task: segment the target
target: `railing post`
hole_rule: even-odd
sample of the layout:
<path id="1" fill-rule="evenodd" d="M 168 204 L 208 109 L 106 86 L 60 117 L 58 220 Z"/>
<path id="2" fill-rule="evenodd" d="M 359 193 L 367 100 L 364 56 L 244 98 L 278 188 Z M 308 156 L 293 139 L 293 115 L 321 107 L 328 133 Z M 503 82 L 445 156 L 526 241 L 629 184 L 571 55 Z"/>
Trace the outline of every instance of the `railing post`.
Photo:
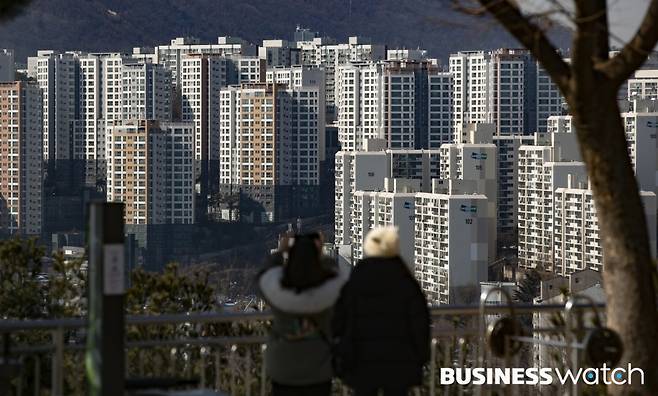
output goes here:
<path id="1" fill-rule="evenodd" d="M 205 364 L 207 351 L 206 347 L 204 346 L 200 348 L 199 354 L 200 366 L 199 364 L 200 370 L 200 389 L 204 389 L 206 386 L 206 375 Z"/>
<path id="2" fill-rule="evenodd" d="M 438 340 L 436 338 L 432 338 L 431 342 L 430 357 L 430 367 L 429 396 L 436 396 L 436 353 Z"/>
<path id="3" fill-rule="evenodd" d="M 176 347 L 172 347 L 170 351 L 170 360 L 169 364 L 170 374 L 173 377 L 175 377 L 177 373 L 176 364 L 178 351 Z"/>
<path id="4" fill-rule="evenodd" d="M 111 396 L 124 394 L 125 373 L 124 306 L 125 280 L 124 218 L 124 204 L 114 203 L 91 203 L 89 207 L 89 224 L 88 243 L 89 265 L 88 277 L 89 301 L 87 348 L 85 356 L 86 370 L 90 396 Z"/>
<path id="5" fill-rule="evenodd" d="M 247 344 L 246 348 L 245 357 L 246 364 L 245 362 L 245 376 L 244 383 L 246 388 L 245 395 L 247 396 L 251 396 L 251 382 L 252 384 L 251 369 L 252 365 L 251 364 L 251 346 Z"/>
<path id="6" fill-rule="evenodd" d="M 34 395 L 36 396 L 40 396 L 41 394 L 40 390 L 41 380 L 41 359 L 38 354 L 36 354 L 34 360 L 35 369 L 34 376 Z"/>
<path id="7" fill-rule="evenodd" d="M 236 361 L 237 345 L 233 344 L 231 348 L 229 359 L 230 379 L 230 396 L 236 396 L 236 372 L 237 370 L 236 365 Z"/>
<path id="8" fill-rule="evenodd" d="M 220 368 L 221 360 L 221 345 L 218 344 L 215 353 L 215 389 L 216 391 L 220 391 L 221 381 L 221 372 Z"/>
<path id="9" fill-rule="evenodd" d="M 25 373 L 25 357 L 24 355 L 19 358 L 19 380 L 17 386 L 17 396 L 22 396 L 23 394 L 23 389 L 25 381 L 24 379 Z"/>
<path id="10" fill-rule="evenodd" d="M 52 378 L 52 396 L 63 396 L 63 367 L 64 333 L 63 329 L 60 327 L 52 331 L 52 341 L 54 346 L 54 350 L 52 358 L 52 368 L 51 372 Z"/>
<path id="11" fill-rule="evenodd" d="M 265 344 L 261 345 L 261 362 L 260 385 L 260 396 L 265 396 L 266 394 L 266 384 L 267 386 L 266 380 L 267 382 L 266 373 L 266 364 L 265 355 L 267 347 L 267 346 L 268 345 Z"/>

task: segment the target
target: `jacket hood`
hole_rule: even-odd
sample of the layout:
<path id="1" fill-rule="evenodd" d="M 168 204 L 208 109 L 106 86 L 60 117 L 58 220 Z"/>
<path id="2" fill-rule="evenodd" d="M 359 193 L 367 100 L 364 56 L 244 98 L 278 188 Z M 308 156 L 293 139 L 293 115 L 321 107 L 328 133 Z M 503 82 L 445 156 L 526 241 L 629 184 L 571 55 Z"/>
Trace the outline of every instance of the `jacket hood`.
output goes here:
<path id="1" fill-rule="evenodd" d="M 258 280 L 258 286 L 264 298 L 270 305 L 279 310 L 287 313 L 296 314 L 312 314 L 320 312 L 332 307 L 336 302 L 340 294 L 342 288 L 349 278 L 351 267 L 345 264 L 339 263 L 337 267 L 337 273 L 335 277 L 329 279 L 320 285 L 297 293 L 294 290 L 282 287 L 281 282 L 283 275 L 283 267 L 279 266 L 273 267 L 262 273 Z"/>
<path id="2" fill-rule="evenodd" d="M 369 231 L 365 239 L 363 248 L 365 257 L 374 257 L 391 258 L 399 255 L 399 239 L 397 227 L 391 226 L 384 227 L 376 227 Z"/>

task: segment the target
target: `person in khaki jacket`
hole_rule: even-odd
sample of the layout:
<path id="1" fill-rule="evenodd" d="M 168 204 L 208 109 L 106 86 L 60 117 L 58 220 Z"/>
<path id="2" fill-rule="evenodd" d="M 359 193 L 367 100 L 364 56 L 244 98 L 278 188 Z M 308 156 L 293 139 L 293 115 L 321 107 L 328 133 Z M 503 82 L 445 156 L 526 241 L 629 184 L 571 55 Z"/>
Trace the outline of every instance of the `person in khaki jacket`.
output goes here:
<path id="1" fill-rule="evenodd" d="M 272 395 L 277 396 L 329 396 L 331 392 L 331 382 L 333 375 L 331 345 L 331 320 L 333 308 L 342 287 L 349 276 L 350 267 L 346 266 L 338 266 L 335 262 L 321 254 L 322 239 L 319 234 L 295 235 L 281 245 L 282 250 L 270 256 L 269 265 L 259 274 L 257 283 L 261 294 L 272 310 L 274 317 L 268 338 L 265 360 L 267 373 L 272 381 Z"/>

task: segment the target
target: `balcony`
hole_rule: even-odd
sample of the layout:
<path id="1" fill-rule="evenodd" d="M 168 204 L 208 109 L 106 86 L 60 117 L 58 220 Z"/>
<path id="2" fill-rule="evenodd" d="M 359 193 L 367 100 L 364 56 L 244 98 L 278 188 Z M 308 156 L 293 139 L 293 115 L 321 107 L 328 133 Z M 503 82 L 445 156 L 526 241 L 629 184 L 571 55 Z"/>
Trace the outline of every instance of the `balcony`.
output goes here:
<path id="1" fill-rule="evenodd" d="M 272 318 L 269 312 L 246 313 L 205 313 L 126 317 L 125 370 L 127 395 L 139 395 L 138 386 L 159 384 L 160 388 L 175 387 L 189 391 L 196 389 L 195 395 L 269 395 L 270 384 L 266 374 L 263 356 L 268 325 Z M 85 330 L 88 322 L 83 318 L 45 320 L 7 320 L 0 322 L 0 333 L 4 334 L 5 346 L 5 359 L 0 362 L 16 361 L 19 367 L 13 386 L 14 394 L 50 394 L 55 395 L 84 394 L 75 391 L 73 386 L 84 384 Z M 483 335 L 484 326 L 495 316 L 510 314 L 510 305 L 471 306 L 442 305 L 431 308 L 432 326 L 431 358 L 426 368 L 424 385 L 415 391 L 414 395 L 454 394 L 459 387 L 459 394 L 468 387 L 440 385 L 438 368 L 452 366 L 519 367 L 521 355 L 504 359 L 493 357 Z M 564 339 L 565 327 L 530 327 L 526 328 L 528 336 L 521 337 L 530 351 L 539 344 L 563 351 L 566 347 L 559 342 Z M 566 312 L 564 305 L 515 305 L 514 310 L 522 319 L 535 315 L 559 315 Z M 342 395 L 349 395 L 348 389 L 335 380 L 334 391 Z M 578 316 L 593 308 L 588 305 L 576 305 L 574 310 Z M 537 389 L 530 385 L 514 387 L 522 395 Z M 505 390 L 503 386 L 490 386 L 491 395 Z M 583 361 L 571 361 L 572 366 L 584 365 Z M 447 297 L 449 292 L 442 287 L 439 291 Z M 163 392 L 140 394 L 167 395 Z M 470 389 L 463 394 L 471 394 L 474 389 Z M 188 393 L 175 393 L 180 396 Z"/>

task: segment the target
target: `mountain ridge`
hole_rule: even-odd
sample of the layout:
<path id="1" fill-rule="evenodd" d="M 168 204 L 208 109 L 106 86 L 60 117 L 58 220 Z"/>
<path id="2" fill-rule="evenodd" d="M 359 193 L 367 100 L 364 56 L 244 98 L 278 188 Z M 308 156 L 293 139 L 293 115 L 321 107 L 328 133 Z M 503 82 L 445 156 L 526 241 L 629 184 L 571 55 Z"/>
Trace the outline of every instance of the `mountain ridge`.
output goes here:
<path id="1" fill-rule="evenodd" d="M 163 45 L 175 37 L 194 36 L 205 42 L 216 42 L 217 36 L 237 36 L 259 45 L 262 39 L 276 38 L 291 39 L 296 25 L 302 25 L 343 42 L 351 35 L 369 36 L 375 43 L 387 44 L 391 48 L 399 47 L 428 49 L 431 55 L 445 60 L 450 53 L 462 50 L 490 49 L 500 47 L 519 47 L 518 43 L 491 18 L 467 16 L 447 5 L 448 1 L 432 0 L 410 0 L 402 2 L 390 0 L 189 0 L 35 0 L 24 12 L 11 20 L 0 23 L 0 48 L 14 48 L 20 63 L 40 49 L 99 51 L 130 51 L 132 47 Z M 566 45 L 568 34 L 564 30 L 553 34 L 558 46 Z"/>

